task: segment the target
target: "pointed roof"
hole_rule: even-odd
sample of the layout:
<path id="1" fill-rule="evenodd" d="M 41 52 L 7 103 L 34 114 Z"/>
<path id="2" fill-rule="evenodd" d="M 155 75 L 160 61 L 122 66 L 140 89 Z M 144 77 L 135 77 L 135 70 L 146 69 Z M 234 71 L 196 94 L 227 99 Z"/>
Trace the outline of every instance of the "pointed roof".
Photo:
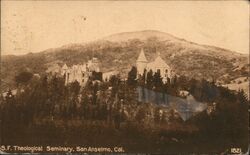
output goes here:
<path id="1" fill-rule="evenodd" d="M 158 51 L 157 54 L 158 55 L 154 61 L 149 63 L 147 66 L 149 68 L 166 68 L 170 69 L 170 66 L 160 57 L 160 53 Z"/>
<path id="2" fill-rule="evenodd" d="M 142 48 L 139 56 L 137 60 L 137 62 L 147 62 L 147 60 L 145 56 L 143 48 Z"/>
<path id="3" fill-rule="evenodd" d="M 161 55 L 158 55 L 155 60 L 155 63 L 159 65 L 160 66 L 168 66 L 164 60 L 159 56 Z"/>
<path id="4" fill-rule="evenodd" d="M 65 63 L 62 68 L 64 70 L 68 69 L 67 65 Z"/>

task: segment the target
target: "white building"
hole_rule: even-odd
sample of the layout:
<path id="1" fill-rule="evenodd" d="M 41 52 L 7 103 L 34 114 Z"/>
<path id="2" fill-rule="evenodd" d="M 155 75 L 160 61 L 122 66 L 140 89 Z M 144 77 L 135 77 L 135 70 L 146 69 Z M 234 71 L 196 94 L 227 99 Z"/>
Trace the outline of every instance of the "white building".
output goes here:
<path id="1" fill-rule="evenodd" d="M 68 67 L 65 63 L 61 68 L 58 64 L 52 65 L 52 66 L 48 68 L 46 72 L 51 74 L 54 75 L 64 76 L 65 78 L 65 85 L 75 81 L 78 81 L 81 86 L 84 86 L 88 80 L 91 75 L 93 71 L 98 72 L 100 72 L 99 61 L 97 58 L 94 58 L 90 60 L 85 64 L 79 65 L 73 65 L 72 67 Z"/>
<path id="2" fill-rule="evenodd" d="M 85 85 L 88 80 L 92 75 L 92 72 L 95 71 L 96 73 L 100 73 L 100 63 L 98 59 L 97 58 L 93 58 L 84 64 L 79 64 L 69 67 L 65 64 L 61 67 L 57 64 L 51 65 L 46 71 L 48 74 L 63 77 L 65 77 L 65 85 L 66 85 L 75 81 L 78 81 L 81 86 L 85 86 Z M 110 71 L 108 72 L 102 73 L 102 79 L 103 81 L 107 81 L 114 75 L 116 75 L 120 73 L 117 71 Z"/>
<path id="3" fill-rule="evenodd" d="M 143 75 L 145 68 L 147 72 L 151 70 L 153 71 L 153 73 L 157 72 L 159 71 L 161 76 L 164 83 L 167 82 L 167 78 L 172 78 L 174 73 L 173 72 L 173 71 L 167 63 L 161 58 L 159 53 L 153 62 L 148 62 L 145 56 L 144 51 L 143 49 L 142 49 L 136 62 L 137 69 L 138 73 L 138 75 Z"/>
<path id="4" fill-rule="evenodd" d="M 65 84 L 67 85 L 69 83 L 76 81 L 78 81 L 81 86 L 84 86 L 88 80 L 91 75 L 93 71 L 98 72 L 100 72 L 99 61 L 97 58 L 93 58 L 86 63 L 87 64 L 79 65 L 74 65 L 71 67 L 69 68 L 65 63 L 63 67 L 62 66 L 62 71 L 61 73 L 64 77 L 65 75 Z"/>

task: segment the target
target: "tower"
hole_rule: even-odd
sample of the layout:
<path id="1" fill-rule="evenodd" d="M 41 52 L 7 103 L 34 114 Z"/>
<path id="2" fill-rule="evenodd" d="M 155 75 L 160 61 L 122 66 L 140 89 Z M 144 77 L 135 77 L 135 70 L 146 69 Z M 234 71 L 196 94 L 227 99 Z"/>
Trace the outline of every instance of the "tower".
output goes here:
<path id="1" fill-rule="evenodd" d="M 98 72 L 100 72 L 100 67 L 99 69 L 100 64 L 98 59 L 95 57 L 92 58 L 93 71 Z"/>
<path id="2" fill-rule="evenodd" d="M 95 71 L 96 72 L 100 72 L 100 66 L 99 68 L 100 65 L 99 60 L 97 58 L 93 57 L 91 61 L 90 59 L 87 64 L 87 66 L 89 70 L 89 72 Z"/>
<path id="3" fill-rule="evenodd" d="M 67 85 L 69 81 L 68 82 L 69 78 L 68 67 L 65 63 L 62 68 L 62 73 L 61 71 L 62 75 L 63 77 L 64 75 L 65 81 L 65 85 Z"/>
<path id="4" fill-rule="evenodd" d="M 139 56 L 136 62 L 137 70 L 137 71 L 139 75 L 143 75 L 144 69 L 146 69 L 148 61 L 147 60 L 145 56 L 144 51 L 142 48 Z"/>

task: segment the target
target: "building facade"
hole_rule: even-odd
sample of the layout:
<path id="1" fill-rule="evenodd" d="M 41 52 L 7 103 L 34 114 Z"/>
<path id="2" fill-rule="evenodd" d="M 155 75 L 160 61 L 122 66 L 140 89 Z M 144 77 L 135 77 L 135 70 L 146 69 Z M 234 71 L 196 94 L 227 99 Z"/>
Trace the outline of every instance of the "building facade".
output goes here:
<path id="1" fill-rule="evenodd" d="M 72 65 L 74 66 L 69 67 L 65 64 L 61 67 L 57 64 L 55 64 L 49 67 L 46 71 L 49 75 L 60 76 L 65 78 L 65 85 L 77 81 L 82 86 L 84 86 L 88 80 L 92 75 L 93 72 L 100 73 L 100 64 L 98 59 L 97 58 L 93 58 L 84 64 Z"/>
<path id="2" fill-rule="evenodd" d="M 171 79 L 174 75 L 174 73 L 173 71 L 167 63 L 160 57 L 160 53 L 157 54 L 157 56 L 153 62 L 148 62 L 148 60 L 147 60 L 143 49 L 141 49 L 141 51 L 137 60 L 136 63 L 137 68 L 138 76 L 142 76 L 144 72 L 145 69 L 147 72 L 151 70 L 154 72 L 152 73 L 160 72 L 160 74 L 164 83 L 166 83 L 169 77 L 170 81 Z"/>
<path id="3" fill-rule="evenodd" d="M 98 72 L 100 72 L 100 64 L 98 59 L 97 58 L 93 58 L 86 63 L 87 64 L 79 65 L 73 65 L 72 67 L 68 67 L 65 63 L 61 69 L 61 75 L 65 77 L 65 85 L 66 85 L 75 81 L 79 82 L 80 85 L 83 86 L 85 85 L 91 75 L 93 71 Z"/>

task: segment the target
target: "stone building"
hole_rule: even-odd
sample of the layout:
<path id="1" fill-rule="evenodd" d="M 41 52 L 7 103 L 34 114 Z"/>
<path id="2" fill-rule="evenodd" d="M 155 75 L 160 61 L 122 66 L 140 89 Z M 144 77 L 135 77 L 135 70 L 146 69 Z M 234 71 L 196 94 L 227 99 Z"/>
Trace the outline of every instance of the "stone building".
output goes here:
<path id="1" fill-rule="evenodd" d="M 168 77 L 170 79 L 174 76 L 174 72 L 173 71 L 167 63 L 160 57 L 160 53 L 157 54 L 157 56 L 154 61 L 150 62 L 149 63 L 147 59 L 142 48 L 141 51 L 137 60 L 136 63 L 138 75 L 143 75 L 145 68 L 147 72 L 151 70 L 154 72 L 152 73 L 159 72 L 160 72 L 160 74 L 164 83 L 167 82 Z"/>
<path id="2" fill-rule="evenodd" d="M 107 81 L 113 76 L 118 74 L 120 72 L 116 71 L 111 71 L 103 73 L 101 72 L 100 67 L 100 63 L 98 59 L 94 57 L 90 60 L 86 62 L 88 63 L 74 65 L 70 67 L 65 64 L 61 67 L 57 64 L 54 64 L 49 67 L 48 68 L 46 71 L 47 74 L 53 76 L 65 77 L 65 85 L 67 85 L 75 81 L 80 82 L 78 83 L 82 86 L 85 86 L 86 82 L 90 79 L 88 78 L 92 78 L 92 80 Z"/>
<path id="3" fill-rule="evenodd" d="M 78 81 L 81 86 L 84 86 L 88 80 L 91 75 L 93 71 L 98 72 L 96 73 L 100 72 L 100 64 L 98 59 L 97 58 L 93 58 L 86 63 L 87 64 L 79 65 L 73 65 L 72 67 L 68 67 L 65 63 L 61 69 L 61 75 L 64 76 L 65 76 L 65 85 L 66 85 L 72 82 L 77 81 Z"/>

